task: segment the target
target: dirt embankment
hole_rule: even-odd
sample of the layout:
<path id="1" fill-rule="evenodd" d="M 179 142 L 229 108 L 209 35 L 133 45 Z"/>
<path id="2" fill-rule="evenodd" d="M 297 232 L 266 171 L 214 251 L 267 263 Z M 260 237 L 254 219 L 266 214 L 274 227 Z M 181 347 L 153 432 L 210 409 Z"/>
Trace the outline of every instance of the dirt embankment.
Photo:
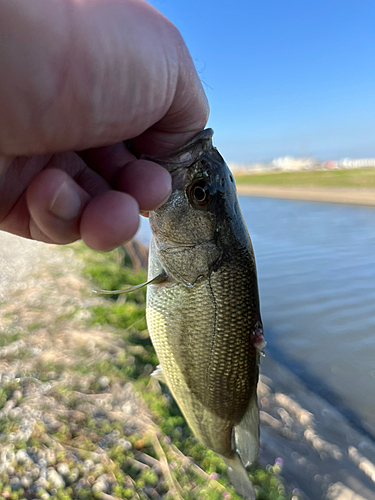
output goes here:
<path id="1" fill-rule="evenodd" d="M 239 195 L 245 195 L 259 197 L 264 197 L 310 201 L 334 203 L 370 206 L 375 206 L 375 189 L 331 188 L 322 188 L 301 186 L 297 187 L 285 186 L 284 187 L 274 186 L 244 185 L 237 185 L 237 191 Z"/>

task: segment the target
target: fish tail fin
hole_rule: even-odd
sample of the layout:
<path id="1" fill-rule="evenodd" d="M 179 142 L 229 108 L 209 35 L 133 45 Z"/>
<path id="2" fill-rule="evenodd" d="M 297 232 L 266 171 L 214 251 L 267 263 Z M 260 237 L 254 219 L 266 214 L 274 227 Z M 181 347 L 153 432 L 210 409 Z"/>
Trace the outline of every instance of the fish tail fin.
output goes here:
<path id="1" fill-rule="evenodd" d="M 255 492 L 252 484 L 248 474 L 238 455 L 236 453 L 233 458 L 224 458 L 227 468 L 227 472 L 230 480 L 237 493 L 247 500 L 255 500 Z"/>
<path id="2" fill-rule="evenodd" d="M 228 475 L 230 480 L 237 492 L 247 500 L 255 500 L 255 494 L 254 489 L 247 472 L 245 468 L 253 462 L 258 454 L 259 444 L 259 412 L 256 392 L 250 400 L 244 416 L 238 425 L 234 428 L 234 441 L 237 452 L 233 458 L 224 458 L 227 466 Z"/>
<path id="3" fill-rule="evenodd" d="M 259 412 L 256 392 L 251 398 L 244 416 L 240 422 L 235 428 L 234 437 L 235 447 L 240 457 L 244 467 L 248 467 L 256 459 L 259 448 Z"/>

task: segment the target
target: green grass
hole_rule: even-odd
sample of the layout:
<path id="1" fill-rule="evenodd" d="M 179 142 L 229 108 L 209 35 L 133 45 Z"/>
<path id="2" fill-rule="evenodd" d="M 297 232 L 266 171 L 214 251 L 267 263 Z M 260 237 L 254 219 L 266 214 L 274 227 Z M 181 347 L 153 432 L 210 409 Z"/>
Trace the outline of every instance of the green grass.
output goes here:
<path id="1" fill-rule="evenodd" d="M 16 332 L 12 333 L 8 333 L 0 335 L 0 348 L 3 347 L 7 346 L 18 340 L 19 340 L 23 337 L 20 333 Z"/>
<path id="2" fill-rule="evenodd" d="M 254 174 L 236 175 L 235 177 L 237 185 L 249 185 L 262 186 L 262 185 L 283 187 L 290 186 L 297 186 L 335 188 L 375 188 L 375 168 L 365 168 L 361 169 L 336 170 L 328 171 L 314 171 L 258 173 Z"/>

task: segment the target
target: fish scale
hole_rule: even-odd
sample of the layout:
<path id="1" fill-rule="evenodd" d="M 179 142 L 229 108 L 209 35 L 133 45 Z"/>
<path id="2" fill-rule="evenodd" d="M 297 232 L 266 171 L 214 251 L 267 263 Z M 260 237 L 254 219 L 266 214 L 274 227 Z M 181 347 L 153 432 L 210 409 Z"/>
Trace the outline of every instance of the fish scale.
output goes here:
<path id="1" fill-rule="evenodd" d="M 225 267 L 212 274 L 209 281 L 204 281 L 191 288 L 187 288 L 182 285 L 166 286 L 151 285 L 148 291 L 147 320 L 151 338 L 167 381 L 171 381 L 170 386 L 173 395 L 178 402 L 183 399 L 186 389 L 217 416 L 227 418 L 232 426 L 239 423 L 245 412 L 251 397 L 255 392 L 258 373 L 253 367 L 258 365 L 256 348 L 249 340 L 250 325 L 255 320 L 248 313 L 247 303 L 252 291 L 247 285 L 246 272 L 238 276 Z M 215 446 L 215 451 L 220 452 Z"/>

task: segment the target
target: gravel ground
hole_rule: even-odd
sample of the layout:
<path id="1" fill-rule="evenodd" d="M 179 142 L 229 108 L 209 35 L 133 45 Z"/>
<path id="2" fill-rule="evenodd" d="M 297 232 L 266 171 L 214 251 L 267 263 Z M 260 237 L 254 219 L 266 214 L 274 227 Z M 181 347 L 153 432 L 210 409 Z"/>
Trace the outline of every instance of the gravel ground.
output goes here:
<path id="1" fill-rule="evenodd" d="M 25 280 L 30 280 L 30 276 L 42 263 L 49 263 L 55 265 L 60 265 L 69 268 L 72 263 L 67 255 L 61 252 L 56 252 L 56 247 L 53 245 L 47 245 L 43 243 L 21 238 L 4 232 L 0 232 L 0 300 L 4 299 L 10 291 L 19 288 L 24 288 L 26 285 Z"/>
<path id="2" fill-rule="evenodd" d="M 88 281 L 81 277 L 82 264 L 71 249 L 62 249 L 0 233 L 0 340 L 0 485 L 2 498 L 40 498 L 44 500 L 57 497 L 62 500 L 72 498 L 112 500 L 119 487 L 122 498 L 128 489 L 128 499 L 138 497 L 130 477 L 123 475 L 110 457 L 111 452 L 129 454 L 129 466 L 150 470 L 150 465 L 134 460 L 133 446 L 126 437 L 137 434 L 144 436 L 152 431 L 156 436 L 156 428 L 143 401 L 137 396 L 131 384 L 112 384 L 108 376 L 69 372 L 66 367 L 87 366 L 91 363 L 115 358 L 125 349 L 121 342 L 102 329 L 86 327 L 91 307 L 104 300 L 92 294 Z M 156 490 L 152 498 L 160 498 Z M 97 430 L 102 427 L 106 429 L 102 434 Z"/>

